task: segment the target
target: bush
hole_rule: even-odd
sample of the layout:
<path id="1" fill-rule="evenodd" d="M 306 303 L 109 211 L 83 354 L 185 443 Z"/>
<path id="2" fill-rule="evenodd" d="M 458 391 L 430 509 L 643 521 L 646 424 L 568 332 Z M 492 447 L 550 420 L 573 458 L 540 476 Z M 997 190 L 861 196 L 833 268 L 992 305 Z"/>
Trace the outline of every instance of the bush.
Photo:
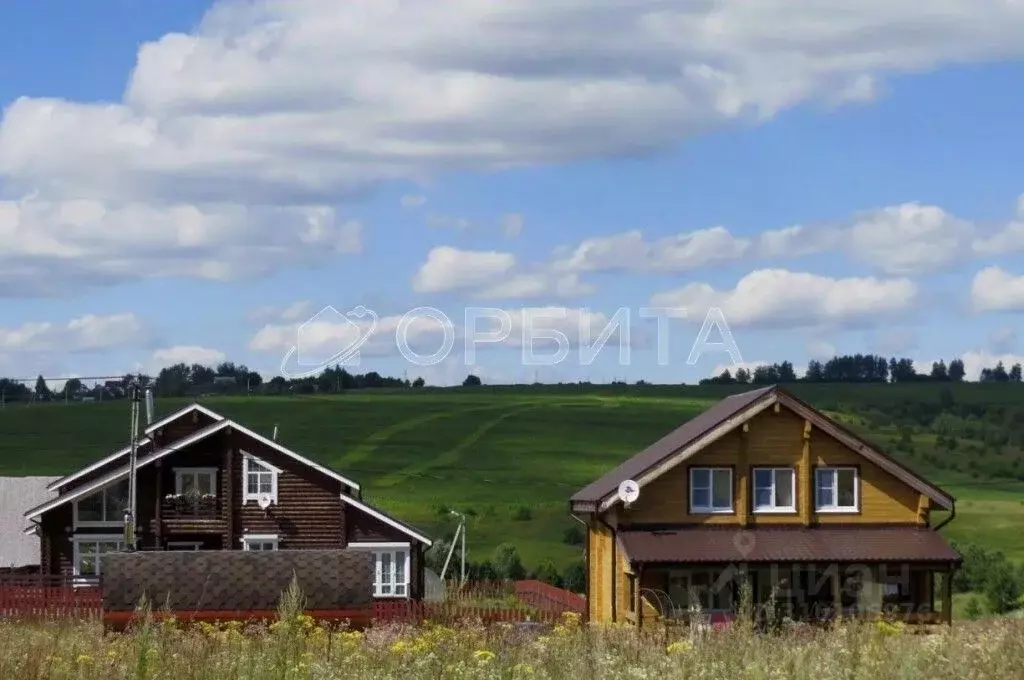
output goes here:
<path id="1" fill-rule="evenodd" d="M 965 617 L 970 620 L 976 620 L 982 617 L 984 613 L 979 597 L 971 597 L 968 601 L 964 611 Z"/>
<path id="2" fill-rule="evenodd" d="M 584 535 L 583 528 L 575 523 L 565 531 L 563 538 L 563 542 L 569 545 L 582 545 L 584 542 Z"/>
<path id="3" fill-rule="evenodd" d="M 1020 570 L 1014 565 L 1007 561 L 1003 561 L 994 567 L 988 574 L 984 588 L 984 592 L 989 609 L 994 613 L 1001 614 L 1016 610 L 1020 605 L 1020 600 L 1024 590 L 1024 584 Z"/>
<path id="4" fill-rule="evenodd" d="M 561 588 L 563 580 L 557 569 L 551 561 L 546 559 L 540 563 L 530 576 L 535 579 Z"/>
<path id="5" fill-rule="evenodd" d="M 495 551 L 493 562 L 496 575 L 499 579 L 519 580 L 525 577 L 526 571 L 522 563 L 521 559 L 515 546 L 509 543 L 505 543 L 498 546 Z"/>
<path id="6" fill-rule="evenodd" d="M 528 521 L 532 520 L 533 516 L 531 508 L 524 506 L 520 506 L 513 512 L 513 519 L 516 521 Z"/>
<path id="7" fill-rule="evenodd" d="M 570 565 L 565 571 L 562 579 L 564 588 L 576 593 L 584 593 L 586 589 L 586 568 L 584 562 L 581 560 Z"/>

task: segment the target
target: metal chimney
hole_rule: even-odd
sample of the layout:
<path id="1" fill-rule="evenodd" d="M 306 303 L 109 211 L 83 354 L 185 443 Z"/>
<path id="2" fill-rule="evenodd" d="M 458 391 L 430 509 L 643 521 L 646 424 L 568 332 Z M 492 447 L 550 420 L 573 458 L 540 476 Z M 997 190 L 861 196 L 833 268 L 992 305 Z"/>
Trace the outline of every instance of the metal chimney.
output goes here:
<path id="1" fill-rule="evenodd" d="M 151 425 L 154 419 L 154 397 L 152 388 L 147 388 L 145 392 L 146 421 L 147 425 Z"/>
<path id="2" fill-rule="evenodd" d="M 278 427 L 275 423 L 273 431 L 272 440 L 276 442 L 277 441 L 278 433 Z"/>

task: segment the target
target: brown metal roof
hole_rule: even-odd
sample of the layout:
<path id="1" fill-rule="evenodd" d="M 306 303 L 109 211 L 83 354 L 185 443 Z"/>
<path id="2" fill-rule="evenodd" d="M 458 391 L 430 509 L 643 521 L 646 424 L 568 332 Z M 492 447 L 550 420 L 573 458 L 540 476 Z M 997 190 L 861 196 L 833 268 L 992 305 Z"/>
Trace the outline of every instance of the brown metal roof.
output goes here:
<path id="1" fill-rule="evenodd" d="M 774 386 L 762 388 L 728 396 L 655 442 L 605 475 L 585 487 L 572 496 L 570 500 L 574 503 L 597 503 L 610 494 L 615 492 L 622 481 L 633 478 L 653 467 L 725 421 L 741 412 L 774 391 Z"/>
<path id="2" fill-rule="evenodd" d="M 948 493 L 918 475 L 904 465 L 878 450 L 859 436 L 777 385 L 773 385 L 728 396 L 673 431 L 572 496 L 570 502 L 572 506 L 582 505 L 585 512 L 588 505 L 596 505 L 615 492 L 622 481 L 640 476 L 722 424 L 756 405 L 763 400 L 775 396 L 783 404 L 810 420 L 815 426 L 865 457 L 908 485 L 924 494 L 945 509 L 952 509 L 955 499 Z"/>
<path id="3" fill-rule="evenodd" d="M 847 527 L 830 528 L 761 528 L 744 530 L 739 528 L 698 527 L 663 531 L 622 531 L 618 533 L 619 545 L 630 561 L 646 563 L 694 562 L 713 563 L 792 561 L 797 562 L 913 562 L 926 561 L 959 562 L 961 558 L 939 533 L 927 528 L 906 526 L 884 527 Z"/>

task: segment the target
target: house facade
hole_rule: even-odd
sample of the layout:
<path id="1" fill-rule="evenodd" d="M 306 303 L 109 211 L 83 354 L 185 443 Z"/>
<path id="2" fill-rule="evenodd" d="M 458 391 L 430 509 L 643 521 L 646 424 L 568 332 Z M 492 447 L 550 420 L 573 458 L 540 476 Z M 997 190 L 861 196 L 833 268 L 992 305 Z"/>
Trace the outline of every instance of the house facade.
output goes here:
<path id="1" fill-rule="evenodd" d="M 135 518 L 136 541 L 138 550 L 257 550 L 354 549 L 372 551 L 376 561 L 375 597 L 421 599 L 423 592 L 423 554 L 432 542 L 420 532 L 362 501 L 359 484 L 240 424 L 196 403 L 149 425 L 137 449 Z M 101 554 L 126 548 L 124 513 L 129 504 L 129 448 L 125 448 L 48 485 L 56 496 L 24 513 L 31 526 L 25 531 L 39 536 L 42 573 L 70 575 L 86 582 L 101 575 Z"/>
<path id="2" fill-rule="evenodd" d="M 846 616 L 896 616 L 907 622 L 950 622 L 951 613 L 951 577 L 961 558 L 937 531 L 955 515 L 954 498 L 785 390 L 773 386 L 727 397 L 571 497 L 571 513 L 586 526 L 587 617 L 596 622 L 629 621 L 641 626 L 645 621 L 690 617 L 696 609 L 711 617 L 730 618 L 736 611 L 744 584 L 760 611 L 770 604 L 777 615 L 806 620 Z M 620 486 L 627 479 L 638 494 L 620 493 Z M 949 513 L 942 522 L 933 522 L 932 511 Z"/>

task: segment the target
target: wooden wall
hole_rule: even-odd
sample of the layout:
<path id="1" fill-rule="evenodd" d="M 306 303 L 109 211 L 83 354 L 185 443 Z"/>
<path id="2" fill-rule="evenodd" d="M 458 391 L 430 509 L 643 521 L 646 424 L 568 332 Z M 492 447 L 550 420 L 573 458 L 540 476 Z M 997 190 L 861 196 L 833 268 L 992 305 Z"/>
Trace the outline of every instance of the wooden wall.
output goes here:
<path id="1" fill-rule="evenodd" d="M 805 440 L 805 420 L 782 406 L 777 413 L 770 409 L 752 418 L 746 433 L 737 428 L 678 466 L 645 486 L 637 503 L 620 513 L 621 523 L 628 524 L 746 524 L 750 526 L 776 524 L 833 524 L 837 523 L 896 524 L 926 524 L 930 502 L 913 489 L 822 431 L 811 428 Z M 859 467 L 860 512 L 839 514 L 813 512 L 813 467 L 831 465 Z M 734 510 L 732 514 L 688 514 L 689 468 L 696 466 L 733 467 L 733 490 Z M 789 514 L 756 514 L 751 511 L 752 468 L 757 466 L 790 467 L 796 469 L 796 512 Z"/>

